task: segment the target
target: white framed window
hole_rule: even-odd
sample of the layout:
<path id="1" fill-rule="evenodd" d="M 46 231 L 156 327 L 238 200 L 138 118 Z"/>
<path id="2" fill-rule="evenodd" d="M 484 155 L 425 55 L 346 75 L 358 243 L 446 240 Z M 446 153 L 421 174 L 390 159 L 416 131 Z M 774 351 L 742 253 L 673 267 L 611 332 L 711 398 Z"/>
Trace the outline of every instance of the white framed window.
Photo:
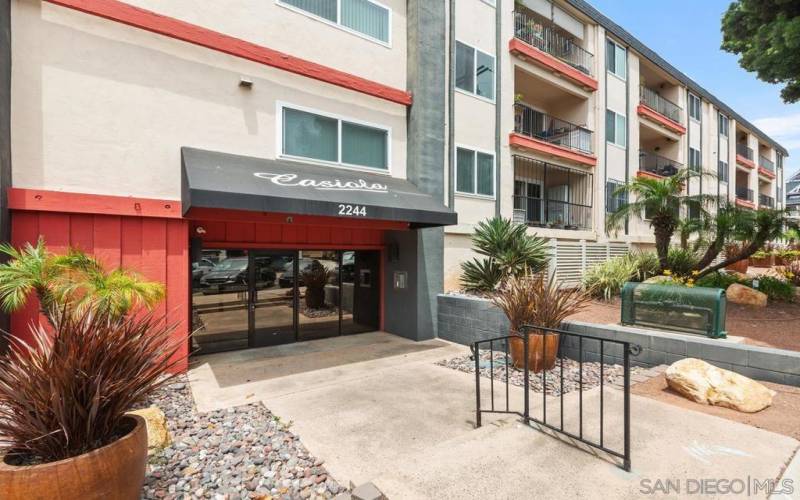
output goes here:
<path id="1" fill-rule="evenodd" d="M 627 134 L 626 117 L 612 110 L 608 109 L 606 111 L 606 138 L 607 142 L 611 143 L 624 148 L 627 143 Z"/>
<path id="2" fill-rule="evenodd" d="M 688 97 L 688 102 L 689 114 L 690 118 L 700 121 L 701 119 L 701 99 L 697 96 L 689 92 Z"/>
<path id="3" fill-rule="evenodd" d="M 689 169 L 694 172 L 700 172 L 701 168 L 701 154 L 700 150 L 690 147 L 689 150 Z"/>
<path id="4" fill-rule="evenodd" d="M 719 181 L 727 183 L 729 178 L 729 170 L 728 163 L 722 160 L 718 160 L 718 177 Z"/>
<path id="5" fill-rule="evenodd" d="M 276 0 L 277 4 L 291 9 L 358 35 L 390 47 L 391 41 L 391 30 L 392 12 L 390 8 L 374 0 Z"/>
<path id="6" fill-rule="evenodd" d="M 494 198 L 495 192 L 495 158 L 493 153 L 473 149 L 466 147 L 456 146 L 456 174 L 455 191 L 460 194 L 473 195 Z"/>
<path id="7" fill-rule="evenodd" d="M 729 118 L 721 113 L 719 115 L 718 126 L 719 134 L 728 138 L 729 134 Z"/>
<path id="8" fill-rule="evenodd" d="M 621 187 L 625 185 L 624 182 L 612 179 L 606 181 L 606 212 L 611 213 L 615 212 L 627 204 L 627 192 L 621 192 Z"/>
<path id="9" fill-rule="evenodd" d="M 391 128 L 364 122 L 293 105 L 278 103 L 276 116 L 278 117 L 277 131 L 281 157 L 292 159 L 307 160 L 337 166 L 383 172 L 389 173 L 391 167 Z"/>
<path id="10" fill-rule="evenodd" d="M 608 72 L 609 72 L 624 80 L 626 79 L 627 73 L 627 63 L 626 59 L 627 53 L 626 49 L 612 40 L 607 38 L 606 51 L 606 65 Z"/>
<path id="11" fill-rule="evenodd" d="M 495 57 L 459 41 L 456 41 L 456 78 L 455 85 L 457 89 L 493 101 L 495 97 Z"/>

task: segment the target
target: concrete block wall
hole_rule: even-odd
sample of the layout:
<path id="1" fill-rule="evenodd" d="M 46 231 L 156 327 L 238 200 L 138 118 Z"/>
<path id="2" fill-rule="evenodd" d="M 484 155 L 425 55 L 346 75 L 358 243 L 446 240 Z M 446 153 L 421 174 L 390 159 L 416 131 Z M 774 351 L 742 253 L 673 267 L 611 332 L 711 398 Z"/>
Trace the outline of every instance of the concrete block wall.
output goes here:
<path id="1" fill-rule="evenodd" d="M 564 324 L 563 329 L 579 335 L 628 342 L 642 348 L 639 353 L 630 357 L 631 365 L 648 367 L 671 363 L 689 357 L 698 358 L 725 369 L 731 370 L 751 378 L 800 387 L 800 352 L 783 350 L 737 343 L 731 340 L 711 339 L 702 336 L 614 325 L 605 325 L 573 321 Z M 439 337 L 460 344 L 469 345 L 476 341 L 507 335 L 509 330 L 508 322 L 503 313 L 489 301 L 485 299 L 455 295 L 438 295 L 438 323 Z M 582 346 L 584 361 L 598 361 L 600 353 L 600 344 L 598 340 L 584 337 L 582 341 L 575 337 L 567 337 L 563 339 L 566 356 L 575 359 L 579 357 L 579 342 Z M 604 341 L 603 354 L 606 362 L 620 364 L 623 359 L 622 345 Z"/>

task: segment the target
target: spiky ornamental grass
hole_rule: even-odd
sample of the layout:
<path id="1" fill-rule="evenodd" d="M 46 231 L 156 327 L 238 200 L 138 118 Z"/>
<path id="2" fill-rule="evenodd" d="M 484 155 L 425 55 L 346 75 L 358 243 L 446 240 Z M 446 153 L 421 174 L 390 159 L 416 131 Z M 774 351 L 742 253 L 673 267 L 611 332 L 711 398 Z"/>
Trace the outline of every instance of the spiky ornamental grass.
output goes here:
<path id="1" fill-rule="evenodd" d="M 121 318 L 108 310 L 88 308 L 78 313 L 65 307 L 48 312 L 55 331 L 51 333 L 41 326 L 32 327 L 33 341 L 29 344 L 12 337 L 10 352 L 0 358 L 0 446 L 12 457 L 16 456 L 25 463 L 51 462 L 77 456 L 106 445 L 121 437 L 124 414 L 173 377 L 169 374 L 184 357 L 178 354 L 185 342 L 185 338 L 171 338 L 175 325 L 167 324 L 164 318 L 149 312 L 137 312 Z"/>

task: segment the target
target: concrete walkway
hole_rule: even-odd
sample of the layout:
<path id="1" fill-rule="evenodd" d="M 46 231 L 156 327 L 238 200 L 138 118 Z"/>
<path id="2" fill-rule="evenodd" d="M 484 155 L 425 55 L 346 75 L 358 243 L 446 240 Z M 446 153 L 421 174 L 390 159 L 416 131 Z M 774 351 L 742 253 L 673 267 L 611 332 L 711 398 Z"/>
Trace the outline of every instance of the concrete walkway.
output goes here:
<path id="1" fill-rule="evenodd" d="M 679 481 L 683 489 L 687 479 L 774 479 L 779 477 L 800 444 L 791 438 L 633 395 L 631 399 L 633 472 L 627 473 L 616 466 L 617 461 L 552 435 L 520 424 L 515 416 L 484 418 L 484 427 L 474 429 L 475 376 L 435 365 L 436 361 L 464 354 L 467 348 L 439 340 L 416 343 L 387 333 L 376 333 L 207 356 L 195 360 L 189 374 L 193 393 L 201 411 L 262 400 L 274 413 L 291 422 L 307 448 L 325 461 L 328 469 L 342 484 L 372 481 L 390 498 L 559 498 L 584 497 L 628 498 L 641 497 L 648 483 Z M 604 392 L 606 443 L 613 448 L 621 446 L 621 392 L 609 388 Z M 584 393 L 585 433 L 590 436 L 598 432 L 599 388 Z M 565 428 L 577 430 L 576 411 L 577 393 L 565 396 Z M 510 407 L 521 407 L 522 390 L 512 386 L 510 393 Z M 558 419 L 558 404 L 548 403 L 548 419 Z M 539 394 L 531 398 L 532 414 L 541 409 Z M 498 391 L 496 402 L 504 404 L 502 391 Z M 483 391 L 482 400 L 488 405 L 488 390 Z M 800 493 L 800 477 L 794 481 Z M 673 491 L 670 497 L 684 496 Z"/>

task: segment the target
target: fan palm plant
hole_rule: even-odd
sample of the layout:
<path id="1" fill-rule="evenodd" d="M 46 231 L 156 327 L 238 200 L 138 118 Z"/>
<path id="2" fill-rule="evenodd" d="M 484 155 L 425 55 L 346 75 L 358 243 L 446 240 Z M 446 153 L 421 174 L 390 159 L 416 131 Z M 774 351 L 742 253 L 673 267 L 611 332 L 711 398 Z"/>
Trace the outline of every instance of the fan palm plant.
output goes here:
<path id="1" fill-rule="evenodd" d="M 681 208 L 693 209 L 703 217 L 708 217 L 707 207 L 716 201 L 716 197 L 708 194 L 684 195 L 684 186 L 692 178 L 712 176 L 712 174 L 681 169 L 674 176 L 657 179 L 638 177 L 614 191 L 613 196 L 625 195 L 632 200 L 621 206 L 607 217 L 607 229 L 616 232 L 630 217 L 648 221 L 654 232 L 656 251 L 662 271 L 667 269 L 670 242 L 679 225 Z"/>
<path id="2" fill-rule="evenodd" d="M 164 298 L 164 287 L 161 283 L 146 281 L 136 274 L 123 269 L 115 269 L 108 272 L 98 260 L 77 249 L 71 249 L 64 255 L 52 254 L 47 248 L 44 239 L 40 238 L 35 245 L 28 243 L 19 249 L 7 244 L 0 244 L 0 252 L 10 257 L 9 261 L 0 265 L 0 306 L 6 312 L 13 312 L 23 308 L 33 294 L 38 298 L 42 314 L 52 322 L 51 313 L 61 304 L 70 304 L 75 311 L 82 311 L 90 307 L 98 311 L 106 311 L 115 316 L 124 316 L 136 305 L 151 307 Z"/>

